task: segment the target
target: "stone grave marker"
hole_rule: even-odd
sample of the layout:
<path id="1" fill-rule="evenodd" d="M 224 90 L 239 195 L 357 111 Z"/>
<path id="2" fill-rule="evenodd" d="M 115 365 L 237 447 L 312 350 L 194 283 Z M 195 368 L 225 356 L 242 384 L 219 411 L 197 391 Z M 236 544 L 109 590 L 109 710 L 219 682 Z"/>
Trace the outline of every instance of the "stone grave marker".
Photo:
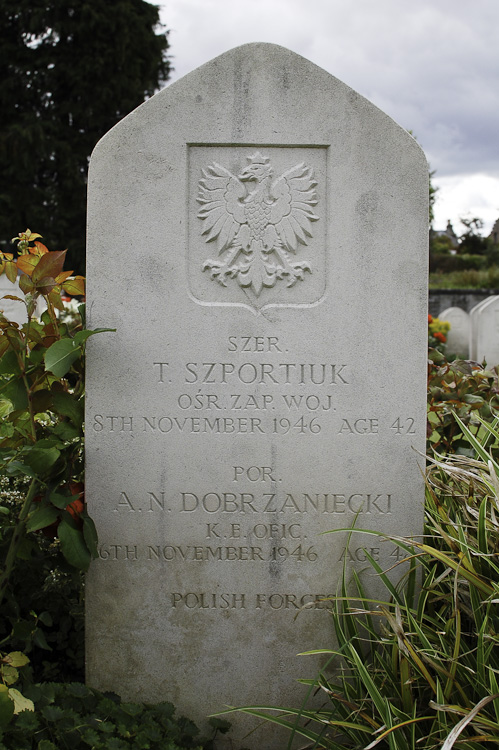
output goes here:
<path id="1" fill-rule="evenodd" d="M 451 307 L 442 311 L 438 316 L 439 320 L 447 321 L 452 325 L 447 335 L 447 352 L 451 354 L 455 354 L 464 359 L 468 359 L 470 355 L 469 353 L 470 345 L 470 315 L 464 310 L 457 307 Z"/>
<path id="2" fill-rule="evenodd" d="M 476 360 L 481 363 L 484 359 L 489 367 L 493 367 L 499 364 L 499 296 L 492 296 L 485 300 L 478 313 L 476 327 Z"/>
<path id="3" fill-rule="evenodd" d="M 428 166 L 418 143 L 379 109 L 328 73 L 285 48 L 252 43 L 225 53 L 157 94 L 114 127 L 95 148 L 89 172 L 88 259 L 88 324 L 117 328 L 89 341 L 87 384 L 87 499 L 99 533 L 99 559 L 92 564 L 87 583 L 87 658 L 89 683 L 131 699 L 172 701 L 180 711 L 202 724 L 207 714 L 243 704 L 300 705 L 306 692 L 296 679 L 315 675 L 322 658 L 298 657 L 299 651 L 334 646 L 327 597 L 336 593 L 344 566 L 364 570 L 368 551 L 383 568 L 392 568 L 400 556 L 394 543 L 355 533 L 347 549 L 348 531 L 326 536 L 322 532 L 356 526 L 404 535 L 421 534 L 424 490 L 416 451 L 425 449 L 427 314 Z M 287 738 L 266 725 L 241 741 L 256 720 L 232 713 L 234 746 L 282 748 Z M 367 575 L 368 591 L 377 592 L 375 576 Z"/>
<path id="4" fill-rule="evenodd" d="M 491 296 L 483 300 L 473 307 L 470 312 L 470 342 L 469 346 L 470 350 L 470 359 L 478 362 L 478 352 L 477 348 L 478 342 L 478 323 L 481 310 L 493 300 L 497 296 Z"/>

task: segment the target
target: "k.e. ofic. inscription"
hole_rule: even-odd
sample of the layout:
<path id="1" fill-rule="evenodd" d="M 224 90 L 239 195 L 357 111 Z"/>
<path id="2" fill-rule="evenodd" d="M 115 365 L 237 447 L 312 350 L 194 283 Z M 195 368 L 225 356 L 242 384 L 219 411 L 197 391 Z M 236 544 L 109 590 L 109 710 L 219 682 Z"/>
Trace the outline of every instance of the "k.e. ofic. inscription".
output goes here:
<path id="1" fill-rule="evenodd" d="M 209 270 L 211 278 L 225 287 L 230 279 L 235 279 L 240 286 L 250 290 L 258 298 L 264 287 L 271 288 L 279 281 L 284 281 L 287 287 L 293 287 L 298 280 L 303 280 L 306 272 L 311 273 L 310 265 L 307 261 L 292 262 L 289 253 L 295 254 L 300 244 L 305 245 L 312 234 L 312 223 L 320 218 L 315 212 L 317 202 L 316 181 L 312 170 L 303 163 L 296 164 L 275 179 L 271 158 L 257 151 L 247 157 L 248 165 L 236 176 L 223 166 L 215 162 L 203 170 L 203 177 L 200 181 L 198 201 L 202 206 L 198 214 L 204 225 L 202 232 L 207 242 L 216 240 L 220 260 L 206 259 L 202 270 Z"/>

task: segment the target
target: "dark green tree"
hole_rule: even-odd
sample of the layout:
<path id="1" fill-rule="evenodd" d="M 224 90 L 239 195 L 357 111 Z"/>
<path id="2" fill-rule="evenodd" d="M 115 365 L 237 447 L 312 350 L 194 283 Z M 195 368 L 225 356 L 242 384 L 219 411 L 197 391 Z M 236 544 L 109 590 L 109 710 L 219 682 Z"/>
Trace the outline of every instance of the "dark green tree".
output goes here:
<path id="1" fill-rule="evenodd" d="M 478 255 L 487 255 L 491 247 L 491 242 L 489 238 L 481 235 L 484 224 L 483 220 L 477 217 L 470 218 L 460 217 L 460 221 L 467 230 L 459 237 L 459 253 L 463 254 Z"/>
<path id="2" fill-rule="evenodd" d="M 83 271 L 85 238 L 86 194 L 86 179 L 89 156 L 100 137 L 122 118 L 156 91 L 169 78 L 168 33 L 160 26 L 158 8 L 142 0 L 0 0 L 0 249 L 15 234 L 28 228 L 40 232 L 51 247 L 63 250 L 72 236 L 70 251 L 73 264 L 79 272 Z"/>

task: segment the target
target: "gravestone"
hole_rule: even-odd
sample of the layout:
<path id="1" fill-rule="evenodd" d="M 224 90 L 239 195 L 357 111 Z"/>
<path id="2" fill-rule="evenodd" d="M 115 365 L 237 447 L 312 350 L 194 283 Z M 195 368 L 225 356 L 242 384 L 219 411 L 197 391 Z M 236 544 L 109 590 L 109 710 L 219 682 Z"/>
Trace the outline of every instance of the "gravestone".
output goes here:
<path id="1" fill-rule="evenodd" d="M 449 322 L 451 327 L 447 335 L 447 353 L 454 354 L 464 359 L 469 359 L 470 341 L 470 316 L 466 311 L 458 307 L 451 307 L 442 311 L 438 316 L 440 320 Z"/>
<path id="2" fill-rule="evenodd" d="M 481 339 L 481 346 L 482 346 L 485 330 L 482 324 L 481 328 L 479 322 L 481 312 L 495 300 L 499 299 L 499 295 L 493 295 L 483 300 L 472 308 L 470 312 L 470 358 L 474 361 L 480 361 L 479 350 L 479 335 Z"/>
<path id="3" fill-rule="evenodd" d="M 499 364 L 499 296 L 491 296 L 484 303 L 478 311 L 476 329 L 476 360 L 481 363 L 484 359 L 489 367 L 493 367 Z"/>
<path id="4" fill-rule="evenodd" d="M 359 534 L 321 532 L 357 527 L 404 535 L 421 534 L 424 491 L 416 449 L 424 453 L 426 400 L 428 165 L 416 141 L 375 106 L 323 70 L 286 49 L 268 44 L 249 44 L 222 55 L 157 94 L 114 127 L 95 148 L 89 171 L 88 263 L 88 324 L 116 328 L 116 332 L 93 337 L 88 350 L 86 437 L 88 504 L 99 531 L 99 557 L 91 566 L 86 589 L 88 680 L 92 685 L 148 702 L 168 700 L 201 725 L 206 714 L 245 704 L 300 705 L 307 691 L 296 680 L 315 676 L 322 657 L 298 657 L 300 651 L 334 646 L 328 598 L 336 593 L 343 568 L 364 570 L 368 553 L 385 569 L 395 567 L 400 556 L 394 543 Z M 281 748 L 286 740 L 266 725 L 241 742 L 255 720 L 238 713 L 230 715 L 236 747 Z M 376 593 L 376 576 L 367 574 L 368 591 Z"/>

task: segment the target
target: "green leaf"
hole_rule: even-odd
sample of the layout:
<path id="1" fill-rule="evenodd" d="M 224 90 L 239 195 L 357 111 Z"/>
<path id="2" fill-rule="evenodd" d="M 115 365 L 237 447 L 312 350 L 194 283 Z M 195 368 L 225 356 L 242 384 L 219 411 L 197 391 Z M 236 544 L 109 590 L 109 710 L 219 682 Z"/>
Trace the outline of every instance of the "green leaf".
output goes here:
<path id="1" fill-rule="evenodd" d="M 93 521 L 85 511 L 81 515 L 83 522 L 83 536 L 88 549 L 93 559 L 96 559 L 98 555 L 97 549 L 98 539 L 97 532 Z"/>
<path id="2" fill-rule="evenodd" d="M 34 705 L 32 701 L 24 697 L 19 691 L 14 688 L 9 688 L 9 694 L 10 698 L 14 701 L 14 713 L 18 714 L 23 711 L 34 711 Z"/>
<path id="3" fill-rule="evenodd" d="M 37 508 L 29 518 L 27 522 L 26 528 L 28 532 L 33 532 L 51 525 L 53 523 L 59 518 L 59 511 L 51 505 L 48 505 Z"/>
<path id="4" fill-rule="evenodd" d="M 81 355 L 81 348 L 75 344 L 73 340 L 69 339 L 61 339 L 50 346 L 45 354 L 45 366 L 46 370 L 51 372 L 58 377 L 62 377 L 67 374 L 73 364 Z"/>
<path id="5" fill-rule="evenodd" d="M 53 621 L 52 617 L 48 611 L 44 611 L 38 616 L 38 620 L 48 627 L 52 627 Z"/>
<path id="6" fill-rule="evenodd" d="M 21 378 L 13 378 L 2 390 L 2 396 L 10 400 L 12 403 L 14 410 L 21 411 L 28 408 L 28 399 L 25 384 Z"/>
<path id="7" fill-rule="evenodd" d="M 25 458 L 25 462 L 37 475 L 46 475 L 60 456 L 60 451 L 54 447 L 50 447 L 44 448 L 37 445 L 30 449 Z"/>
<path id="8" fill-rule="evenodd" d="M 6 664 L 1 667 L 1 673 L 4 684 L 11 685 L 15 683 L 19 678 L 19 674 L 17 669 L 9 665 Z"/>
<path id="9" fill-rule="evenodd" d="M 7 654 L 4 658 L 11 666 L 16 667 L 20 667 L 24 666 L 29 663 L 29 658 L 23 653 L 19 651 L 14 651 L 16 652 L 11 652 Z"/>
<path id="10" fill-rule="evenodd" d="M 58 535 L 64 556 L 69 563 L 76 568 L 84 571 L 88 570 L 91 559 L 91 554 L 85 542 L 84 537 L 81 531 L 63 519 L 59 525 L 58 530 Z"/>
<path id="11" fill-rule="evenodd" d="M 78 402 L 76 397 L 64 391 L 54 393 L 52 398 L 54 407 L 58 412 L 64 416 L 67 416 L 78 428 L 82 425 L 84 413 L 82 403 Z"/>
<path id="12" fill-rule="evenodd" d="M 61 509 L 65 509 L 74 497 L 69 491 L 65 494 L 61 492 L 54 490 L 49 495 L 49 499 L 52 504 L 57 508 Z"/>
<path id="13" fill-rule="evenodd" d="M 47 651 L 52 651 L 52 649 L 47 643 L 44 631 L 38 628 L 36 628 L 33 634 L 33 643 L 37 646 Z"/>
<path id="14" fill-rule="evenodd" d="M 76 333 L 74 337 L 74 341 L 81 345 L 84 342 L 91 336 L 95 334 L 106 332 L 115 332 L 117 329 L 107 328 L 97 328 L 99 329 L 91 330 L 86 329 Z"/>
<path id="15" fill-rule="evenodd" d="M 73 424 L 69 422 L 59 422 L 52 430 L 53 434 L 60 438 L 62 441 L 68 442 L 74 439 L 82 436 L 81 429 L 77 427 Z"/>
<path id="16" fill-rule="evenodd" d="M 14 351 L 10 350 L 3 355 L 0 360 L 0 374 L 20 374 L 20 369 L 18 360 L 16 355 Z"/>
<path id="17" fill-rule="evenodd" d="M 13 700 L 10 697 L 8 688 L 4 685 L 0 683 L 0 727 L 5 727 L 9 723 L 12 718 L 14 714 L 14 708 L 15 708 Z"/>
<path id="18" fill-rule="evenodd" d="M 57 746 L 49 740 L 43 739 L 38 743 L 38 747 L 37 750 L 58 750 Z"/>

